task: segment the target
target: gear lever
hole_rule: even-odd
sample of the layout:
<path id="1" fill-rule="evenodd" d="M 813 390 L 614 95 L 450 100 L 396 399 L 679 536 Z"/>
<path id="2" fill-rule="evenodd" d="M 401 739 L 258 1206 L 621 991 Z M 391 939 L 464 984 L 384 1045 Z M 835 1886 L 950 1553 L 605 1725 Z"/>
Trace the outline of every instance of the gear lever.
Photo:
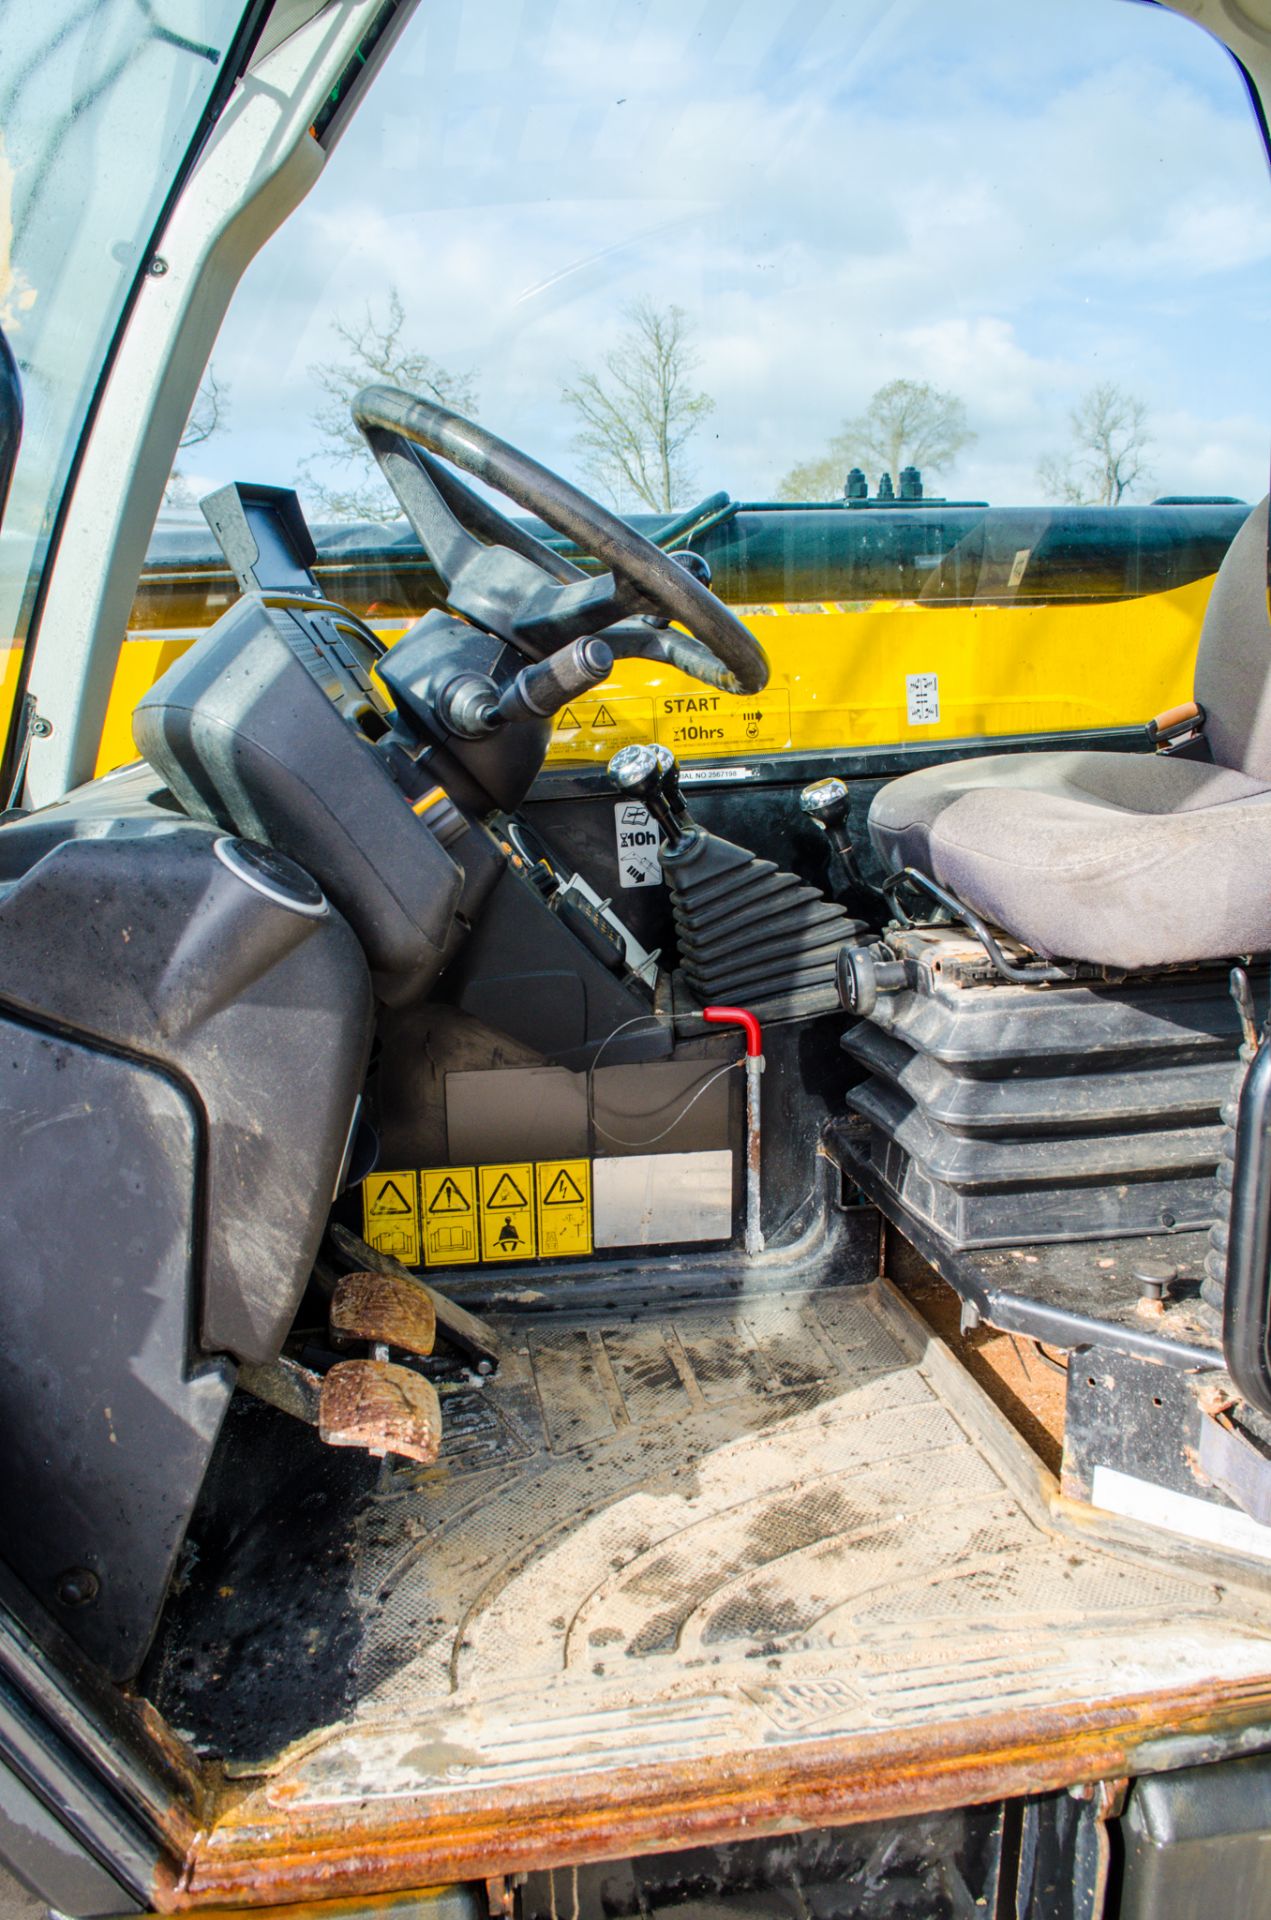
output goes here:
<path id="1" fill-rule="evenodd" d="M 853 887 L 861 885 L 861 880 L 848 829 L 850 805 L 850 790 L 845 782 L 835 776 L 812 783 L 803 789 L 800 796 L 800 809 L 825 832 L 832 850 L 832 860 L 836 860 L 847 884 Z"/>
<path id="2" fill-rule="evenodd" d="M 608 775 L 620 789 L 643 804 L 662 829 L 669 846 L 676 847 L 699 830 L 687 812 L 680 788 L 678 768 L 674 755 L 664 746 L 639 742 L 619 749 L 608 763 Z"/>

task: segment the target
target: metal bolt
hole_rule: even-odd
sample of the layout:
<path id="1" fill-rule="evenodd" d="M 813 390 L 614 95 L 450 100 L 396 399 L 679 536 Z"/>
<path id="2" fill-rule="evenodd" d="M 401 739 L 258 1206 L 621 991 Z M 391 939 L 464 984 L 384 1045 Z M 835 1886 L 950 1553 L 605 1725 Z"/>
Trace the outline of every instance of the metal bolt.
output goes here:
<path id="1" fill-rule="evenodd" d="M 93 1603 L 99 1595 L 100 1585 L 98 1577 L 90 1570 L 79 1568 L 71 1568 L 58 1579 L 56 1590 L 58 1599 L 64 1606 L 79 1608 Z"/>
<path id="2" fill-rule="evenodd" d="M 153 277 L 161 277 L 167 273 L 169 269 L 168 263 L 165 258 L 159 255 L 154 255 L 148 262 L 146 272 Z"/>
<path id="3" fill-rule="evenodd" d="M 1159 1262 L 1144 1261 L 1132 1269 L 1133 1276 L 1140 1284 L 1140 1300 L 1160 1302 L 1164 1300 L 1171 1284 L 1177 1277 L 1178 1267 Z"/>

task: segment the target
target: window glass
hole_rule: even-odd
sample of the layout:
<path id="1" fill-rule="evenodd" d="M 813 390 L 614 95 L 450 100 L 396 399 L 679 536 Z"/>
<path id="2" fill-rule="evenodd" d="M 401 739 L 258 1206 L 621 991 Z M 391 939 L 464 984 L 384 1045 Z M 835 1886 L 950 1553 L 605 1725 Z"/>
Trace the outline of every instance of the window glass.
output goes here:
<path id="1" fill-rule="evenodd" d="M 23 441 L 0 541 L 0 639 L 5 667 L 0 687 L 0 721 L 7 721 L 24 634 L 48 538 L 103 362 L 177 165 L 186 151 L 242 11 L 237 0 L 0 0 L 0 319 L 20 370 L 25 413 Z"/>
<path id="2" fill-rule="evenodd" d="M 428 603 L 427 580 L 390 498 L 344 426 L 347 393 L 373 377 L 434 391 L 627 512 L 662 516 L 722 490 L 730 503 L 695 541 L 713 559 L 717 589 L 757 621 L 776 664 L 796 643 L 784 622 L 803 610 L 830 614 L 816 648 L 851 671 L 860 698 L 835 693 L 829 731 L 859 740 L 1116 724 L 1156 710 L 1187 674 L 1206 587 L 1245 509 L 1266 488 L 1271 219 L 1265 156 L 1239 71 L 1219 44 L 1171 12 L 1109 0 L 1030 5 L 1024 32 L 1017 0 L 840 0 L 556 0 L 432 0 L 418 12 L 312 195 L 249 271 L 214 354 L 217 430 L 183 451 L 156 560 L 213 556 L 186 503 L 230 477 L 296 483 L 347 598 L 391 620 Z M 955 633 L 933 611 L 1113 606 L 1174 595 L 1147 655 L 1139 628 L 1092 633 L 1085 689 L 1020 681 L 1021 629 L 963 623 L 936 703 L 908 695 Z M 186 594 L 153 595 L 137 621 L 179 624 L 215 613 L 227 584 L 194 574 Z M 882 689 L 871 680 L 885 604 L 910 621 L 902 675 Z"/>

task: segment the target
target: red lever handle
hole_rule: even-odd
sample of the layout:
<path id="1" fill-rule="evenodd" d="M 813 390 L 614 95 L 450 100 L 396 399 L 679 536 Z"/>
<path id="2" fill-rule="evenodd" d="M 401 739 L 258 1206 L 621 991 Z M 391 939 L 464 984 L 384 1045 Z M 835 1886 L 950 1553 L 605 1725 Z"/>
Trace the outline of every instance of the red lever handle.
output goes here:
<path id="1" fill-rule="evenodd" d="M 747 1056 L 753 1058 L 762 1056 L 762 1038 L 760 1022 L 752 1012 L 733 1007 L 718 1006 L 705 1008 L 702 1016 L 706 1022 L 713 1024 L 730 1024 L 740 1026 L 745 1030 Z"/>

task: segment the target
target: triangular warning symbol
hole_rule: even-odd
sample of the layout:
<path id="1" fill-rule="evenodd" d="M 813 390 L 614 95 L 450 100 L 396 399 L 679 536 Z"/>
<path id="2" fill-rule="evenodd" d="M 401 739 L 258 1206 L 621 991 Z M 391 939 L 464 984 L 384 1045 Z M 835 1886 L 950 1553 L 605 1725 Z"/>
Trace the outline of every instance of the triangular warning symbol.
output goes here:
<path id="1" fill-rule="evenodd" d="M 605 705 L 601 703 L 592 722 L 593 728 L 605 728 L 616 727 L 618 723 Z"/>
<path id="2" fill-rule="evenodd" d="M 430 1201 L 428 1208 L 429 1214 L 466 1212 L 470 1209 L 470 1203 L 468 1198 L 451 1177 L 447 1176 L 441 1187 Z"/>
<path id="3" fill-rule="evenodd" d="M 572 708 L 568 706 L 556 716 L 556 726 L 559 731 L 578 730 L 581 726 L 581 721 Z"/>
<path id="4" fill-rule="evenodd" d="M 529 1201 L 509 1174 L 504 1173 L 485 1204 L 492 1209 L 513 1209 L 528 1206 Z"/>
<path id="5" fill-rule="evenodd" d="M 370 1207 L 370 1212 L 373 1216 L 388 1215 L 410 1215 L 414 1211 L 412 1203 L 405 1198 L 397 1184 L 390 1180 L 380 1190 Z"/>
<path id="6" fill-rule="evenodd" d="M 551 1184 L 543 1200 L 545 1206 L 585 1204 L 583 1193 L 574 1179 L 565 1169 L 561 1169 Z"/>

